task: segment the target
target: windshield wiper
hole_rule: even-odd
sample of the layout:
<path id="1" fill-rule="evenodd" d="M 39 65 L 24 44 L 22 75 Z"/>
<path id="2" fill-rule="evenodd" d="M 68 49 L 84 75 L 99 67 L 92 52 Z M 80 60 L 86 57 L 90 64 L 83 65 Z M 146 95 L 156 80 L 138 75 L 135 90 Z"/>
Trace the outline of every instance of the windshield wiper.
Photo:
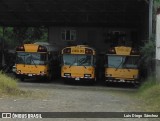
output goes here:
<path id="1" fill-rule="evenodd" d="M 122 65 L 123 61 L 116 67 L 115 71 Z"/>
<path id="2" fill-rule="evenodd" d="M 31 56 L 31 60 L 37 69 L 37 66 L 34 61 L 32 57 L 32 54 Z"/>
<path id="3" fill-rule="evenodd" d="M 76 58 L 73 62 L 73 64 L 72 62 L 69 66 L 69 68 L 76 62 Z"/>
<path id="4" fill-rule="evenodd" d="M 71 64 L 70 63 L 69 69 L 75 62 L 75 61 Z M 81 66 L 85 66 L 83 67 L 88 68 L 84 65 Z M 80 63 L 80 65 L 81 65 L 81 64 Z"/>
<path id="5" fill-rule="evenodd" d="M 81 66 L 85 66 L 83 67 L 88 68 L 84 65 Z"/>
<path id="6" fill-rule="evenodd" d="M 123 67 L 129 71 L 130 71 L 129 68 L 126 67 L 126 65 L 128 61 L 129 57 L 126 57 L 126 58 L 123 64 Z"/>
<path id="7" fill-rule="evenodd" d="M 69 65 L 69 69 L 74 63 L 73 61 L 73 63 Z"/>
<path id="8" fill-rule="evenodd" d="M 88 68 L 84 65 L 83 64 L 89 59 L 87 58 L 83 58 L 79 61 L 81 61 L 79 65 L 81 65 L 85 67 L 86 68 Z"/>
<path id="9" fill-rule="evenodd" d="M 123 64 L 122 68 L 123 67 L 126 65 L 128 58 L 126 58 L 124 62 L 122 59 L 122 61 L 118 67 L 117 66 L 116 70 Z M 126 69 L 129 71 L 130 71 L 127 67 Z"/>
<path id="10" fill-rule="evenodd" d="M 79 65 L 82 66 L 84 66 L 86 69 L 86 67 L 87 66 L 83 65 L 86 60 L 87 59 L 82 59 L 82 60 Z"/>

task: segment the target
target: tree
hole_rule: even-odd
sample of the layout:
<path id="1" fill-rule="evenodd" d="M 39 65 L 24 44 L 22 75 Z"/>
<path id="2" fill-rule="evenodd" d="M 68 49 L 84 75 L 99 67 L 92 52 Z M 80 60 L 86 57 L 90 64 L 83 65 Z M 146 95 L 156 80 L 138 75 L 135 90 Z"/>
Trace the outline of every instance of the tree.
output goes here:
<path id="1" fill-rule="evenodd" d="M 9 49 L 13 49 L 18 45 L 25 43 L 32 43 L 38 41 L 47 41 L 48 39 L 48 29 L 44 27 L 5 27 L 5 31 L 3 33 L 3 29 L 4 28 L 0 27 L 0 37 L 4 39 L 5 43 L 5 47 Z"/>
<path id="2" fill-rule="evenodd" d="M 156 45 L 155 44 L 155 40 L 154 35 L 149 41 L 145 43 L 143 47 L 141 48 L 142 58 L 142 62 L 144 62 L 141 66 L 148 70 L 148 75 L 146 76 L 151 76 L 155 73 L 153 73 L 155 70 L 155 51 Z"/>

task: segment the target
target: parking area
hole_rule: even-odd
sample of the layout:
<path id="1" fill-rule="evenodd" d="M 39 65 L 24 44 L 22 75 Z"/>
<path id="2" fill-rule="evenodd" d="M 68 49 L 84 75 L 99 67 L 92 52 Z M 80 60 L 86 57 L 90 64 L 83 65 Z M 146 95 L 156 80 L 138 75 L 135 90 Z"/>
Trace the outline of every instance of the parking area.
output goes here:
<path id="1" fill-rule="evenodd" d="M 18 86 L 23 90 L 30 91 L 34 93 L 34 96 L 28 97 L 4 97 L 0 98 L 0 104 L 4 106 L 0 107 L 1 112 L 141 112 L 145 111 L 141 104 L 142 103 L 140 99 L 136 99 L 134 95 L 137 90 L 133 85 L 122 83 L 119 85 L 113 83 L 109 85 L 102 85 L 102 83 L 97 83 L 96 85 L 92 85 L 80 82 L 65 84 L 64 84 L 63 80 L 54 80 L 56 81 L 50 83 L 46 82 L 44 82 L 41 80 L 30 80 L 28 79 L 23 82 L 19 81 Z M 76 119 L 80 121 L 83 120 L 97 120 L 101 121 L 106 120 L 106 119 L 100 118 L 93 119 L 85 118 L 81 117 L 83 118 Z M 138 119 L 126 119 L 126 121 L 135 120 L 135 121 Z M 114 120 L 107 118 L 107 119 L 107 121 Z M 54 120 L 52 119 L 42 119 L 45 120 Z M 148 121 L 148 119 L 147 119 L 143 119 L 141 120 Z M 61 119 L 64 120 L 71 120 L 69 119 Z M 122 119 L 118 119 L 120 120 L 124 120 L 123 117 Z M 113 119 L 117 121 L 119 120 L 117 119 Z M 152 120 L 155 121 L 157 120 Z"/>

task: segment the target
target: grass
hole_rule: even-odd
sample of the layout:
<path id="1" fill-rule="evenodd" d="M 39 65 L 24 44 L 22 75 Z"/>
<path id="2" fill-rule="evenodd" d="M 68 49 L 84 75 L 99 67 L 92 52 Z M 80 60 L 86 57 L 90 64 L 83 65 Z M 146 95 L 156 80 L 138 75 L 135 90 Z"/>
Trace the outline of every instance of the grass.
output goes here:
<path id="1" fill-rule="evenodd" d="M 146 111 L 160 111 L 160 101 L 159 103 L 160 99 L 160 82 L 157 82 L 155 78 L 151 77 L 149 77 L 141 86 L 139 89 L 138 93 L 135 95 L 142 100 L 142 103 L 141 103 L 143 107 L 144 107 Z"/>
<path id="2" fill-rule="evenodd" d="M 0 73 L 0 97 L 5 96 L 18 96 L 22 95 L 20 96 L 24 95 L 26 98 L 26 96 L 30 96 L 32 92 L 28 91 L 24 91 L 18 88 L 17 81 L 18 80 L 11 78 L 13 77 L 8 77 L 7 75 Z"/>
<path id="3" fill-rule="evenodd" d="M 156 78 L 150 77 L 143 83 L 136 94 L 135 98 L 136 97 L 139 98 L 141 101 L 140 107 L 145 108 L 144 110 L 149 112 L 154 111 L 160 112 L 160 82 L 156 82 L 155 79 Z M 0 97 L 7 96 L 13 96 L 30 97 L 41 97 L 45 98 L 46 97 L 46 93 L 44 92 L 34 93 L 30 91 L 26 91 L 19 89 L 17 84 L 17 80 L 4 74 L 0 73 Z"/>

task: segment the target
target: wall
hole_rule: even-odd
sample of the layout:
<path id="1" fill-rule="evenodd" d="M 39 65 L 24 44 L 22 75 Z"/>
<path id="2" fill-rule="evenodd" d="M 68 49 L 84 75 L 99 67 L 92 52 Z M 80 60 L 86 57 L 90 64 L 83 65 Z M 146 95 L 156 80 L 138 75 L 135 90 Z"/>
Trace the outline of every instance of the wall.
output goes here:
<path id="1" fill-rule="evenodd" d="M 156 19 L 156 75 L 157 79 L 160 79 L 160 13 L 158 13 Z"/>
<path id="2" fill-rule="evenodd" d="M 123 29 L 117 28 L 111 29 L 113 28 L 94 27 L 50 27 L 49 30 L 49 42 L 52 43 L 56 43 L 58 46 L 63 47 L 67 46 L 71 44 L 88 44 L 90 46 L 94 47 L 99 53 L 103 53 L 110 47 L 112 42 L 109 40 L 107 40 L 107 33 L 111 31 L 125 31 L 126 33 L 125 45 L 132 46 L 132 44 L 138 42 L 138 40 L 134 40 L 134 42 L 132 42 L 131 36 L 131 32 L 134 31 L 136 31 L 136 29 Z M 76 41 L 66 41 L 62 40 L 62 39 L 61 35 L 63 30 L 64 30 L 67 29 L 76 30 Z M 115 41 L 117 41 L 116 39 Z"/>

